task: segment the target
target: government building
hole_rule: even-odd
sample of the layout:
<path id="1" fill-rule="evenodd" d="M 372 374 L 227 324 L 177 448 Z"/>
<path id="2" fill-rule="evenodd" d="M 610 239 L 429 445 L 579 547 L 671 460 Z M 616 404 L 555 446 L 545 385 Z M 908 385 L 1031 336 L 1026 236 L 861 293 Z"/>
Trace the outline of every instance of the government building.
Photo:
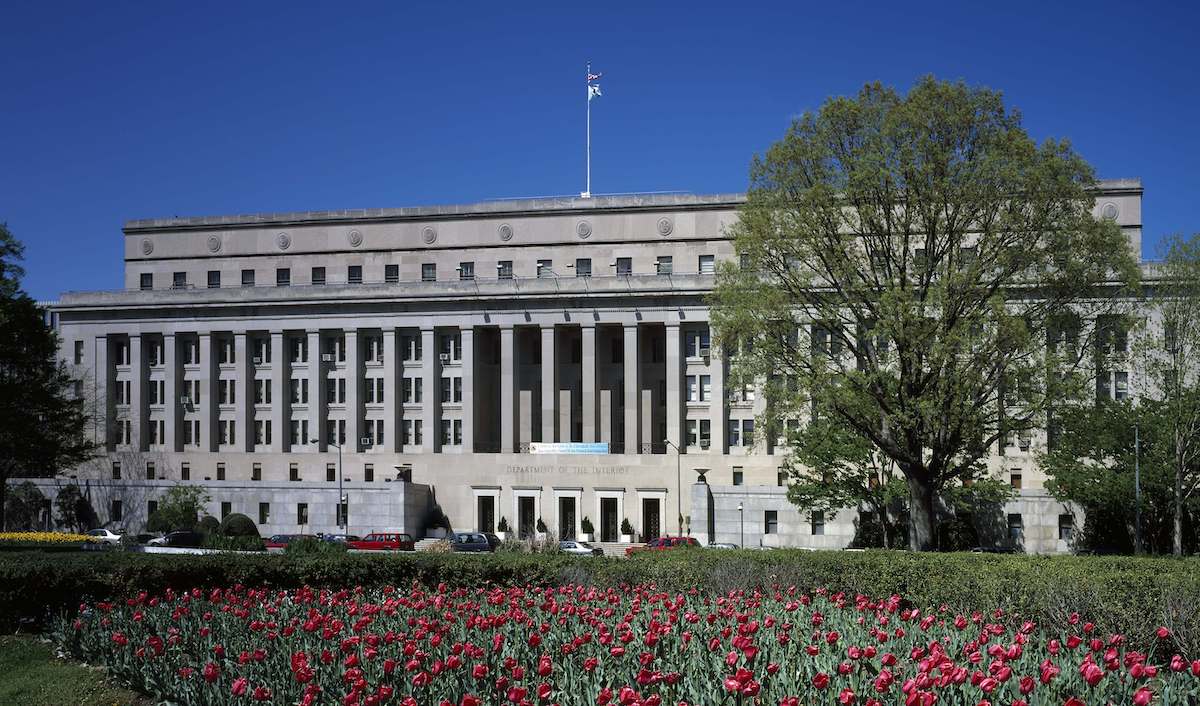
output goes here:
<path id="1" fill-rule="evenodd" d="M 857 512 L 827 517 L 791 506 L 779 471 L 786 447 L 755 427 L 765 403 L 754 389 L 727 386 L 728 360 L 711 343 L 706 302 L 718 263 L 736 257 L 727 229 L 737 218 L 740 195 L 649 195 L 492 201 L 470 205 L 135 220 L 124 225 L 124 289 L 65 293 L 53 307 L 66 357 L 94 414 L 94 436 L 104 455 L 58 479 L 38 482 L 49 497 L 67 482 L 80 485 L 105 525 L 139 531 L 165 490 L 178 483 L 201 484 L 211 494 L 210 514 L 245 513 L 264 533 L 405 531 L 419 538 L 440 523 L 457 530 L 495 531 L 503 522 L 515 535 L 579 536 L 590 523 L 594 541 L 621 542 L 677 533 L 748 546 L 844 547 L 853 539 Z M 1020 492 L 1004 509 L 1010 535 L 1032 552 L 1066 552 L 1073 515 L 1046 494 L 1033 455 L 1041 440 L 1024 437 L 995 452 L 991 466 Z M 1096 214 L 1117 220 L 1140 253 L 1142 187 L 1137 180 L 1104 181 L 1096 196 Z"/>

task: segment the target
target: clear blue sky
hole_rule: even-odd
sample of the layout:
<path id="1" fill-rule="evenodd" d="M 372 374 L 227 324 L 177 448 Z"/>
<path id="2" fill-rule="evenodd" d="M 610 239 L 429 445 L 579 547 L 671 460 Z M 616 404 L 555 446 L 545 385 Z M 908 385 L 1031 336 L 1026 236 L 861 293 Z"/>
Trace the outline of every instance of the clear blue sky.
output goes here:
<path id="1" fill-rule="evenodd" d="M 401 206 L 576 193 L 583 189 L 584 66 L 589 57 L 603 74 L 603 97 L 593 104 L 594 193 L 670 190 L 721 192 L 744 190 L 749 159 L 783 134 L 791 117 L 876 79 L 903 89 L 925 72 L 1001 89 L 1036 137 L 1069 137 L 1102 177 L 1142 177 L 1148 257 L 1165 233 L 1200 231 L 1200 217 L 1193 206 L 1200 188 L 1198 3 L 1080 3 L 1074 9 L 1043 0 L 1035 3 L 801 3 L 486 3 L 212 3 L 8 2 L 0 12 L 0 217 L 27 245 L 27 290 L 37 298 L 53 298 L 65 290 L 121 287 L 121 223 L 143 217 Z"/>

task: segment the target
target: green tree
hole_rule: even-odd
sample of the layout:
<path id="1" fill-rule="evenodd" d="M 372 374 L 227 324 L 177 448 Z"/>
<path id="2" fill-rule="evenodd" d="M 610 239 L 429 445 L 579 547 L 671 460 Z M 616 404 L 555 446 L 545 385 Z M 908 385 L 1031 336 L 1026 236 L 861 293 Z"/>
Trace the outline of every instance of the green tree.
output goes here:
<path id="1" fill-rule="evenodd" d="M 6 499 L 9 478 L 18 477 L 49 477 L 83 462 L 94 454 L 94 445 L 85 434 L 89 420 L 82 399 L 72 393 L 72 378 L 65 364 L 59 357 L 59 341 L 56 332 L 46 323 L 41 308 L 20 289 L 22 246 L 4 224 L 0 224 L 0 526 L 5 526 Z"/>
<path id="2" fill-rule="evenodd" d="M 85 531 L 96 528 L 100 524 L 98 516 L 89 500 L 75 483 L 70 483 L 59 490 L 54 503 L 57 513 L 57 523 L 73 531 Z"/>
<path id="3" fill-rule="evenodd" d="M 9 491 L 6 503 L 5 525 L 6 529 L 18 529 L 25 530 L 42 528 L 40 517 L 46 498 L 39 488 L 30 481 L 26 481 L 14 487 Z"/>
<path id="4" fill-rule="evenodd" d="M 1155 553 L 1170 551 L 1175 512 L 1173 503 L 1174 427 L 1171 404 L 1151 399 L 1140 399 L 1136 404 L 1130 400 L 1074 407 L 1060 411 L 1057 416 L 1059 429 L 1053 449 L 1039 455 L 1039 462 L 1047 476 L 1046 488 L 1058 501 L 1074 503 L 1085 511 L 1086 521 L 1082 534 L 1074 541 L 1076 549 L 1128 551 L 1134 549 L 1135 520 L 1140 508 L 1142 526 L 1143 548 Z M 1140 477 L 1141 501 L 1136 502 L 1135 479 L 1135 452 Z"/>
<path id="5" fill-rule="evenodd" d="M 171 487 L 161 499 L 156 511 L 149 519 L 147 525 L 147 530 L 166 532 L 177 530 L 194 530 L 198 525 L 200 514 L 204 509 L 204 505 L 212 499 L 202 486 L 178 484 Z"/>
<path id="6" fill-rule="evenodd" d="M 1092 168 L 1063 141 L 1035 144 L 996 91 L 923 78 L 904 97 L 878 84 L 867 85 L 855 98 L 835 98 L 793 122 L 783 139 L 754 161 L 746 201 L 732 230 L 739 262 L 722 265 L 714 294 L 712 318 L 719 345 L 732 357 L 731 383 L 761 382 L 768 396 L 767 422 L 808 417 L 814 408 L 863 438 L 898 467 L 909 491 L 911 548 L 933 547 L 935 497 L 945 489 L 983 477 L 987 453 L 1006 435 L 1041 428 L 1050 403 L 1082 397 L 1095 316 L 1114 311 L 1113 284 L 1133 284 L 1139 274 L 1128 243 L 1116 225 L 1093 217 L 1095 178 Z"/>

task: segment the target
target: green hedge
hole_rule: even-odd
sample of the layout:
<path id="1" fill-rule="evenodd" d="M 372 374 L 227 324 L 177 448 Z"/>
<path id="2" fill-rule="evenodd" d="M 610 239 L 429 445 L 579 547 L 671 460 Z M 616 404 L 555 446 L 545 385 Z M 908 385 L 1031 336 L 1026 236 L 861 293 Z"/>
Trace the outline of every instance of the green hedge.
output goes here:
<path id="1" fill-rule="evenodd" d="M 102 600 L 144 591 L 239 584 L 271 587 L 435 584 L 442 582 L 457 586 L 582 583 L 610 586 L 648 582 L 673 591 L 696 589 L 712 592 L 794 585 L 806 590 L 825 588 L 874 596 L 898 594 L 922 609 L 946 605 L 956 612 L 1003 610 L 1039 621 L 1061 624 L 1075 610 L 1104 631 L 1124 633 L 1137 645 L 1151 645 L 1153 629 L 1162 624 L 1171 628 L 1189 655 L 1200 652 L 1200 559 L 1109 557 L 1044 557 L 893 552 L 720 551 L 692 550 L 641 555 L 629 560 L 551 555 L 362 554 L 169 556 L 117 552 L 75 553 L 7 552 L 0 555 L 0 625 L 10 628 L 21 622 L 41 622 L 47 615 L 77 606 L 81 600 Z"/>

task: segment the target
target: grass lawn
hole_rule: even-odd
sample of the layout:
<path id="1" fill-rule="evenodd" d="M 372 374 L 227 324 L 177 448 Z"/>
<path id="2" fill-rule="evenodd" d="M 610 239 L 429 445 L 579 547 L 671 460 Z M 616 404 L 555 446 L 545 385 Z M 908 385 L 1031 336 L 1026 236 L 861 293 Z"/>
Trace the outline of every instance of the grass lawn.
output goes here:
<path id="1" fill-rule="evenodd" d="M 51 646 L 31 636 L 0 635 L 0 704 L 19 704 L 25 706 L 148 706 L 154 702 L 149 699 L 114 683 L 99 669 L 90 668 L 74 662 L 57 659 Z"/>

